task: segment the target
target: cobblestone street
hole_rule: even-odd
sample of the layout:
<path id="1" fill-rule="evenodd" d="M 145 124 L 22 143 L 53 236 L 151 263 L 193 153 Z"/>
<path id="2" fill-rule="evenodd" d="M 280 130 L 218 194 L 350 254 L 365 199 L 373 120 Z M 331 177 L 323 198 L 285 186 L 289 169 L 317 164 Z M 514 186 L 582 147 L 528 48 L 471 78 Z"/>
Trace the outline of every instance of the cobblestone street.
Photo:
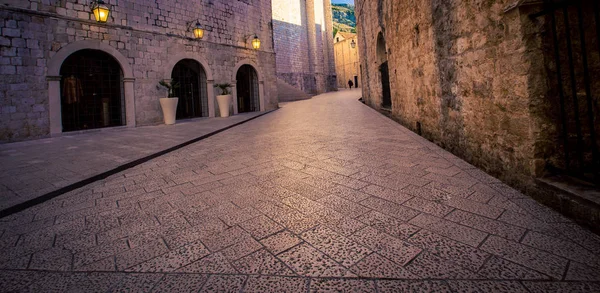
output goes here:
<path id="1" fill-rule="evenodd" d="M 411 292 L 600 292 L 600 237 L 592 233 L 406 129 L 357 101 L 361 91 L 346 91 L 317 96 L 310 100 L 284 104 L 279 110 L 143 164 L 0 220 L 0 292 Z"/>

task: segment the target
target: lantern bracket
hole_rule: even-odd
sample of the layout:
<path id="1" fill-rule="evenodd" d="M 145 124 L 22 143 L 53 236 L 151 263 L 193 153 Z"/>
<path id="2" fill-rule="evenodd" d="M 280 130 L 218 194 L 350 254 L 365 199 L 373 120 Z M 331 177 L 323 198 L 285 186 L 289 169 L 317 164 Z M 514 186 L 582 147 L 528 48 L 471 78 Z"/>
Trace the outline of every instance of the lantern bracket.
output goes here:
<path id="1" fill-rule="evenodd" d="M 100 5 L 107 5 L 105 1 L 103 0 L 91 0 L 89 3 L 90 9 L 93 9 L 99 6 Z"/>

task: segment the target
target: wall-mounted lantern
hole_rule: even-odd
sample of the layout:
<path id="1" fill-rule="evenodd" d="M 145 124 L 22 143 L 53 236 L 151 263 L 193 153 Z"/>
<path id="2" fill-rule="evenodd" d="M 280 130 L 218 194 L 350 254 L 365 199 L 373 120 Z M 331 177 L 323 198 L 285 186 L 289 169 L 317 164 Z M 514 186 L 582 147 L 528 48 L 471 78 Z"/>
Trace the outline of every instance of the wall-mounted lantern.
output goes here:
<path id="1" fill-rule="evenodd" d="M 188 24 L 188 31 L 189 31 L 193 32 L 194 38 L 198 39 L 202 39 L 204 36 L 205 31 L 199 21 L 200 20 L 196 20 L 195 23 L 195 25 L 193 21 L 189 23 Z"/>
<path id="2" fill-rule="evenodd" d="M 356 46 L 356 43 L 354 39 L 353 39 L 350 44 L 350 45 L 353 50 Z"/>
<path id="3" fill-rule="evenodd" d="M 259 50 L 261 45 L 261 40 L 258 38 L 257 34 L 252 34 L 248 35 L 245 35 L 243 39 L 247 46 L 248 42 L 248 40 L 252 37 L 251 45 L 254 50 Z"/>
<path id="4" fill-rule="evenodd" d="M 110 7 L 106 5 L 104 1 L 102 0 L 96 0 L 92 2 L 92 11 L 94 15 L 97 22 L 102 23 L 106 23 L 108 19 L 110 12 Z"/>
<path id="5" fill-rule="evenodd" d="M 204 30 L 198 21 L 196 24 L 194 28 L 193 27 L 193 32 L 196 39 L 202 39 L 204 35 Z"/>
<path id="6" fill-rule="evenodd" d="M 257 35 L 255 34 L 253 39 L 252 41 L 252 45 L 253 49 L 257 50 L 260 49 L 261 42 Z"/>

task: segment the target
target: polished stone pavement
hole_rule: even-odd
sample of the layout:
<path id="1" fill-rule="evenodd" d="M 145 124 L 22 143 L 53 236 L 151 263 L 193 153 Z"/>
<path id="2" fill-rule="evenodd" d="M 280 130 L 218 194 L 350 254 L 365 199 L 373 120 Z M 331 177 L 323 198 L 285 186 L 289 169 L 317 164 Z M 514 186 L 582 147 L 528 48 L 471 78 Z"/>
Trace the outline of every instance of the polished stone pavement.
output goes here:
<path id="1" fill-rule="evenodd" d="M 358 102 L 359 91 L 343 91 L 283 105 L 279 110 L 143 164 L 0 220 L 0 291 L 37 292 L 600 292 L 600 237 L 590 232 L 397 124 Z"/>

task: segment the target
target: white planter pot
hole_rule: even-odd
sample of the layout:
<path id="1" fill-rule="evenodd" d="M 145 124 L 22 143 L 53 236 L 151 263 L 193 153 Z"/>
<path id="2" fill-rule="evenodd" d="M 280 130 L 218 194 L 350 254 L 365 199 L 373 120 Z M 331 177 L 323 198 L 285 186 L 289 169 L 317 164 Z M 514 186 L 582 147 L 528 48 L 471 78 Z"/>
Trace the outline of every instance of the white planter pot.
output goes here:
<path id="1" fill-rule="evenodd" d="M 220 117 L 229 117 L 232 95 L 217 95 L 217 100 L 220 112 Z"/>
<path id="2" fill-rule="evenodd" d="M 160 98 L 160 102 L 163 113 L 164 121 L 166 125 L 170 125 L 175 124 L 176 118 L 176 114 L 178 102 L 178 98 Z"/>

